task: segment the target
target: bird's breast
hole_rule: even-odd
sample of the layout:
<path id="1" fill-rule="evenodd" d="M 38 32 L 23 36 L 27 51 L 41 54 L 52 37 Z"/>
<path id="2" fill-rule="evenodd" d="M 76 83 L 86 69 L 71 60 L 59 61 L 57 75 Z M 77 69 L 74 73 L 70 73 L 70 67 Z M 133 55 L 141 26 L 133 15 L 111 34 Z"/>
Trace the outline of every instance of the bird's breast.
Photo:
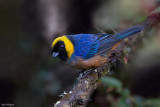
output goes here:
<path id="1" fill-rule="evenodd" d="M 76 58 L 78 59 L 74 62 L 73 63 L 72 65 L 74 65 L 72 66 L 78 69 L 94 69 L 104 65 L 106 62 L 107 61 L 107 57 L 105 56 L 95 56 L 89 59 L 83 60 L 85 59 L 80 58 Z"/>

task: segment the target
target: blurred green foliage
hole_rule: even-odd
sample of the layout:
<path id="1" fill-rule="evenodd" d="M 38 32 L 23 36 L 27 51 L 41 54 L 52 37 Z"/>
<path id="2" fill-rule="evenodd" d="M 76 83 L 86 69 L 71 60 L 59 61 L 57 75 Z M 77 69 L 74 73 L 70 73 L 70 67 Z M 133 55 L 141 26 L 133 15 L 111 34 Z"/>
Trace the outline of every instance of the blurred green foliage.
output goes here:
<path id="1" fill-rule="evenodd" d="M 122 83 L 118 80 L 116 78 L 110 77 L 102 77 L 101 79 L 102 83 L 103 83 L 110 87 L 110 88 L 114 88 L 118 90 L 116 91 L 120 92 L 122 89 Z"/>
<path id="2" fill-rule="evenodd" d="M 106 91 L 106 102 L 109 102 L 111 106 L 112 107 L 159 107 L 160 105 L 160 98 L 145 98 L 141 96 L 139 96 L 132 94 L 131 93 L 129 88 L 122 87 L 122 85 L 123 85 L 121 81 L 113 77 L 109 77 L 105 76 L 107 77 L 103 77 L 101 80 L 104 85 L 105 90 L 110 89 L 111 89 L 110 92 Z M 115 93 L 118 93 L 119 94 L 118 97 L 115 97 Z"/>

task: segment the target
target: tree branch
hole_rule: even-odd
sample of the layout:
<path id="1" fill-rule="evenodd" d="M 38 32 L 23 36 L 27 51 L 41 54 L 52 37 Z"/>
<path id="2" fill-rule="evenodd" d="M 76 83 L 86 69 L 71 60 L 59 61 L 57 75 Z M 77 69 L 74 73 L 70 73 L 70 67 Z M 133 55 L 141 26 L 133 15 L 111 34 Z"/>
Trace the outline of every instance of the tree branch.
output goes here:
<path id="1" fill-rule="evenodd" d="M 124 55 L 129 55 L 130 51 L 134 46 L 133 44 L 136 42 L 140 42 L 143 38 L 144 37 L 142 33 L 140 33 L 136 35 L 131 37 L 125 41 L 120 43 L 115 49 L 110 52 L 109 51 L 108 61 L 106 65 L 102 67 L 98 68 L 92 72 L 89 76 L 82 79 L 78 81 L 78 82 L 74 88 L 73 89 L 73 90 L 68 93 L 64 93 L 64 96 L 58 101 L 57 102 L 54 106 L 57 107 L 69 107 L 79 105 L 84 105 L 88 101 L 91 94 L 100 84 L 100 82 L 98 79 L 103 75 L 107 74 L 108 69 L 110 65 L 113 65 L 117 63 L 117 61 L 122 60 L 122 57 L 124 57 Z M 160 11 L 158 11 L 160 8 L 160 7 L 158 8 L 150 14 L 149 15 L 146 19 L 141 25 L 143 26 L 145 30 L 148 30 L 152 28 L 152 27 L 157 25 L 160 21 Z"/>

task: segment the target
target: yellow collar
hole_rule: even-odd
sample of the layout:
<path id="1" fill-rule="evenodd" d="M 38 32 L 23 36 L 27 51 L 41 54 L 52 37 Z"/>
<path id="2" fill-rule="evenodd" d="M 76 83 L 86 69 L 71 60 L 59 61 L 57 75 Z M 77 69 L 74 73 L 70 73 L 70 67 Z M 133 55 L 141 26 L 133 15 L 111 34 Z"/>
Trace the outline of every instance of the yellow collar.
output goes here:
<path id="1" fill-rule="evenodd" d="M 62 41 L 64 42 L 66 51 L 67 51 L 68 57 L 70 58 L 74 51 L 74 47 L 72 42 L 66 37 L 68 36 L 63 35 L 65 36 L 58 37 L 54 40 L 52 44 L 52 49 L 54 47 L 57 42 Z"/>

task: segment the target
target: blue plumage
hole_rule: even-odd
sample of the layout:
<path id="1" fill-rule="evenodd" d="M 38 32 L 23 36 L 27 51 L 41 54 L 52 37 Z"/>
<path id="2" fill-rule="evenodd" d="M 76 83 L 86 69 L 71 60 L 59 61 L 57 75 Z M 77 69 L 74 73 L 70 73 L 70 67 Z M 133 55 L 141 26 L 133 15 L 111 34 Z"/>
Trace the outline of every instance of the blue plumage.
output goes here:
<path id="1" fill-rule="evenodd" d="M 68 36 L 74 45 L 75 49 L 73 50 L 75 50 L 74 54 L 77 56 L 81 56 L 83 58 L 88 58 L 90 56 L 91 56 L 92 53 L 95 54 L 94 50 L 97 50 L 93 48 L 95 48 L 97 44 L 96 41 L 97 43 L 97 39 L 98 37 L 94 35 L 96 34 L 77 34 L 75 35 L 68 35 Z M 88 57 L 86 57 L 87 55 Z"/>
<path id="2" fill-rule="evenodd" d="M 128 37 L 141 31 L 145 28 L 141 27 L 143 26 L 137 25 L 135 26 L 134 26 L 125 30 L 114 35 L 115 38 L 122 40 Z"/>
<path id="3" fill-rule="evenodd" d="M 113 35 L 103 34 L 105 33 L 99 34 L 80 34 L 72 35 L 68 35 L 68 37 L 72 42 L 73 43 L 75 48 L 74 51 L 74 55 L 77 56 L 78 56 L 84 59 L 88 59 L 94 56 L 95 55 L 101 55 L 106 54 L 106 52 L 112 48 L 110 47 L 112 47 L 116 44 L 121 40 L 125 39 L 126 38 L 143 30 L 143 27 L 139 25 L 132 27 L 121 32 L 112 36 Z"/>
<path id="4" fill-rule="evenodd" d="M 143 29 L 143 27 L 139 25 L 132 27 L 116 34 L 115 35 L 111 35 L 102 33 L 94 34 L 84 34 L 66 35 L 62 36 L 55 39 L 52 44 L 52 50 L 53 54 L 52 55 L 53 57 L 57 57 L 57 56 L 62 60 L 66 62 L 70 65 L 76 68 L 85 70 L 88 69 L 94 69 L 103 65 L 106 64 L 107 60 L 108 57 L 105 56 L 109 55 L 108 52 L 108 51 L 113 49 L 115 45 L 121 41 L 122 40 L 132 35 L 142 31 Z"/>

